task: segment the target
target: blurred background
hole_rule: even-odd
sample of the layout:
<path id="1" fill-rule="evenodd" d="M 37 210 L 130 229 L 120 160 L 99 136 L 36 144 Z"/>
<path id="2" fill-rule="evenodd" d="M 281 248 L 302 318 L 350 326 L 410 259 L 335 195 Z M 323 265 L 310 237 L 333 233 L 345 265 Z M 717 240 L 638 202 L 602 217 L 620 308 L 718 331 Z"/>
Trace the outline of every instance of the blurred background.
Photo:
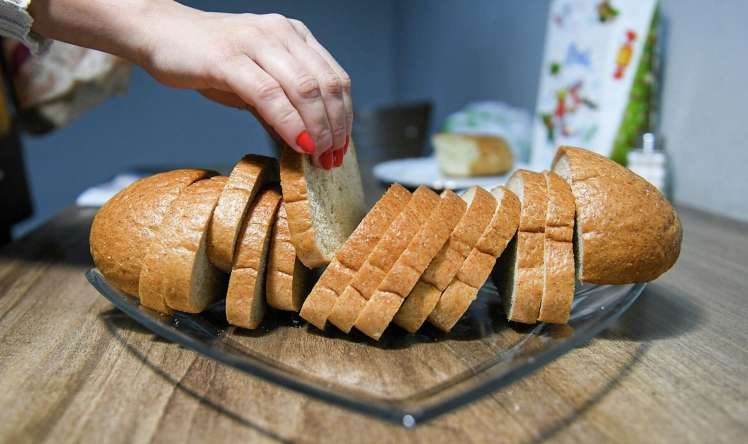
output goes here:
<path id="1" fill-rule="evenodd" d="M 549 6 L 549 1 L 493 0 L 456 1 L 398 0 L 361 1 L 329 0 L 307 1 L 257 0 L 246 2 L 210 0 L 183 3 L 212 11 L 276 12 L 302 20 L 341 63 L 353 78 L 354 105 L 365 119 L 366 110 L 406 103 L 431 102 L 428 131 L 438 130 L 446 117 L 473 101 L 496 100 L 532 112 L 537 100 Z M 747 33 L 748 1 L 722 0 L 708 3 L 696 0 L 664 0 L 661 5 L 663 18 L 661 107 L 659 131 L 669 152 L 675 202 L 748 221 L 748 125 L 745 118 L 748 93 L 744 78 L 748 69 Z M 13 228 L 17 237 L 72 204 L 83 190 L 135 165 L 160 165 L 229 166 L 246 152 L 272 154 L 271 142 L 249 114 L 213 104 L 194 92 L 164 88 L 138 68 L 134 69 L 127 94 L 110 99 L 65 127 L 43 137 L 24 136 L 23 149 L 34 208 L 33 216 Z"/>

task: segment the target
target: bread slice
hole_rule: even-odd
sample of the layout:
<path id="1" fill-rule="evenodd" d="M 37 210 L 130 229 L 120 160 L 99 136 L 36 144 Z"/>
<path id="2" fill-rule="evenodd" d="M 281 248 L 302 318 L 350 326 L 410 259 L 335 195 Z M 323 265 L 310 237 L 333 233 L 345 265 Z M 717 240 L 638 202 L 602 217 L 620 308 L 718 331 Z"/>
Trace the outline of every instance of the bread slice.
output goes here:
<path id="1" fill-rule="evenodd" d="M 90 249 L 95 265 L 111 285 L 126 294 L 133 296 L 138 296 L 139 278 L 144 258 L 147 250 L 155 238 L 164 217 L 172 201 L 186 188 L 192 183 L 217 173 L 198 169 L 181 169 L 151 176 L 137 181 L 119 192 L 100 208 L 94 219 L 90 232 Z"/>
<path id="2" fill-rule="evenodd" d="M 544 246 L 544 270 L 543 291 L 538 320 L 551 323 L 566 323 L 570 314 L 575 288 L 575 272 L 573 246 L 572 242 L 574 226 L 575 207 L 574 198 L 569 186 L 563 179 L 553 172 L 547 171 L 543 173 L 546 183 L 548 202 L 546 214 Z"/>
<path id="3" fill-rule="evenodd" d="M 316 268 L 330 263 L 336 253 L 346 241 L 362 219 L 366 211 L 363 189 L 357 160 L 355 147 L 351 143 L 341 167 L 328 171 L 314 167 L 308 157 L 297 153 L 286 146 L 282 151 L 281 160 L 281 181 L 292 240 L 298 257 L 308 268 Z"/>
<path id="4" fill-rule="evenodd" d="M 452 133 L 439 133 L 433 135 L 432 140 L 436 157 L 441 171 L 446 175 L 466 177 L 473 176 L 505 174 L 510 171 L 513 165 L 513 153 L 503 138 L 487 135 L 476 135 Z"/>
<path id="5" fill-rule="evenodd" d="M 521 203 L 521 210 L 518 233 L 509 245 L 506 253 L 501 256 L 496 272 L 496 284 L 499 289 L 508 319 L 513 321 L 532 324 L 537 322 L 543 291 L 544 267 L 544 247 L 547 200 L 546 182 L 542 174 L 519 169 L 509 178 L 506 187 L 517 195 Z"/>
<path id="6" fill-rule="evenodd" d="M 214 208 L 227 181 L 227 177 L 218 176 L 199 181 L 189 186 L 173 201 L 164 217 L 154 242 L 151 243 L 144 260 L 139 283 L 140 302 L 144 306 L 163 313 L 169 313 L 173 310 L 191 313 L 201 313 L 212 301 L 225 294 L 226 276 L 209 262 L 207 255 L 207 232 Z"/>
<path id="7" fill-rule="evenodd" d="M 301 317 L 323 331 L 328 318 L 339 296 L 344 290 L 356 273 L 365 262 L 368 255 L 380 241 L 381 237 L 411 199 L 411 193 L 396 183 L 389 188 L 364 218 L 343 246 L 336 254 L 334 259 L 327 267 L 303 303 L 300 313 Z"/>
<path id="8" fill-rule="evenodd" d="M 290 233 L 284 204 L 281 202 L 278 211 L 268 255 L 266 279 L 266 300 L 269 305 L 279 310 L 299 312 L 305 297 L 309 278 L 309 271 L 297 258 L 294 247 L 290 240 Z"/>
<path id="9" fill-rule="evenodd" d="M 359 330 L 374 340 L 379 340 L 384 331 L 394 318 L 405 299 L 410 293 L 429 264 L 445 244 L 453 230 L 464 214 L 467 206 L 464 200 L 450 190 L 442 192 L 438 205 L 429 218 L 420 228 L 365 305 L 356 320 L 354 326 Z"/>
<path id="10" fill-rule="evenodd" d="M 441 295 L 436 306 L 429 316 L 429 322 L 447 333 L 467 311 L 472 302 L 476 298 L 479 291 L 491 274 L 497 259 L 504 251 L 519 227 L 521 207 L 519 199 L 510 191 L 501 186 L 490 190 L 498 203 L 491 221 L 451 282 Z"/>
<path id="11" fill-rule="evenodd" d="M 272 230 L 275 223 L 277 211 L 281 200 L 281 195 L 279 187 L 272 187 L 262 190 L 251 207 L 241 229 L 237 250 L 233 263 L 226 298 L 226 317 L 229 324 L 249 329 L 255 329 L 263 319 L 265 311 L 265 271 Z"/>
<path id="12" fill-rule="evenodd" d="M 428 317 L 438 302 L 442 292 L 448 286 L 490 222 L 497 206 L 497 202 L 491 193 L 480 187 L 472 187 L 461 197 L 467 202 L 467 209 L 450 235 L 448 240 L 437 255 L 431 262 L 396 314 L 394 322 L 402 328 L 412 333 L 418 330 Z"/>
<path id="13" fill-rule="evenodd" d="M 231 270 L 237 238 L 248 208 L 257 192 L 269 182 L 278 180 L 278 167 L 276 159 L 264 156 L 250 154 L 245 156 L 236 164 L 218 201 L 209 230 L 207 250 L 210 261 L 217 267 L 228 274 Z"/>
<path id="14" fill-rule="evenodd" d="M 580 281 L 601 284 L 621 284 L 650 281 L 658 277 L 673 265 L 679 256 L 682 237 L 682 226 L 677 214 L 671 205 L 655 187 L 626 168 L 603 156 L 580 148 L 561 146 L 557 152 L 551 169 L 571 185 L 576 205 L 576 235 L 575 239 L 577 275 Z"/>
<path id="15" fill-rule="evenodd" d="M 391 268 L 421 227 L 427 221 L 439 202 L 439 196 L 426 187 L 422 186 L 416 190 L 406 206 L 389 227 L 378 244 L 370 252 L 366 260 L 337 300 L 328 320 L 341 330 L 347 333 L 351 330 L 366 302 L 373 294 Z"/>

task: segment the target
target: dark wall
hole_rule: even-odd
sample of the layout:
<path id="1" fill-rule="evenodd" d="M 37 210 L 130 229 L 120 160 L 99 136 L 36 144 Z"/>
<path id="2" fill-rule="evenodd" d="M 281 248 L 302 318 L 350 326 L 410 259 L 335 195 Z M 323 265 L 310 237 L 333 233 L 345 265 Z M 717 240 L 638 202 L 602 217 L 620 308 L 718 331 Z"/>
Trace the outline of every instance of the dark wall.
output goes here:
<path id="1" fill-rule="evenodd" d="M 528 109 L 534 109 L 544 42 L 548 1 L 497 0 L 474 0 L 470 1 L 448 0 L 437 1 L 421 0 L 410 0 L 397 3 L 398 37 L 396 66 L 398 97 L 404 100 L 431 98 L 436 105 L 434 125 L 440 125 L 447 115 L 476 100 L 497 100 Z"/>

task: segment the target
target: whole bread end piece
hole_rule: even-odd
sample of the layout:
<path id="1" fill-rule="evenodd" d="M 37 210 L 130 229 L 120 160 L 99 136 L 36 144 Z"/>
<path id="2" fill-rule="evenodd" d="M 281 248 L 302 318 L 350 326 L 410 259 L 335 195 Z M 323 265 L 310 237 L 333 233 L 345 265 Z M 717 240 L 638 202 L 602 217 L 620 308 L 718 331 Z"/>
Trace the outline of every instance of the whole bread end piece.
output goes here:
<path id="1" fill-rule="evenodd" d="M 577 264 L 578 269 L 577 276 L 580 281 L 601 284 L 621 284 L 652 281 L 672 267 L 679 255 L 682 237 L 682 227 L 678 215 L 672 206 L 654 186 L 628 169 L 603 156 L 581 148 L 563 146 L 558 149 L 551 169 L 569 183 L 576 202 Z"/>
<path id="2" fill-rule="evenodd" d="M 247 154 L 234 167 L 215 208 L 209 230 L 207 249 L 209 258 L 214 265 L 226 273 L 231 271 L 237 239 L 247 210 L 258 191 L 269 182 L 278 181 L 278 165 L 275 159 L 261 155 Z"/>
<path id="3" fill-rule="evenodd" d="M 288 147 L 284 147 L 281 156 L 281 181 L 292 240 L 299 258 L 308 268 L 315 268 L 329 264 L 365 215 L 365 201 L 355 148 L 352 142 L 344 158 L 342 166 L 329 171 L 314 167 L 308 157 L 297 153 Z"/>
<path id="4" fill-rule="evenodd" d="M 187 187 L 197 181 L 217 173 L 199 169 L 180 169 L 151 176 L 137 181 L 120 191 L 99 209 L 93 221 L 90 233 L 90 250 L 94 263 L 110 285 L 131 296 L 138 296 L 139 281 L 143 260 L 150 245 L 154 240 L 164 217 L 173 200 Z"/>

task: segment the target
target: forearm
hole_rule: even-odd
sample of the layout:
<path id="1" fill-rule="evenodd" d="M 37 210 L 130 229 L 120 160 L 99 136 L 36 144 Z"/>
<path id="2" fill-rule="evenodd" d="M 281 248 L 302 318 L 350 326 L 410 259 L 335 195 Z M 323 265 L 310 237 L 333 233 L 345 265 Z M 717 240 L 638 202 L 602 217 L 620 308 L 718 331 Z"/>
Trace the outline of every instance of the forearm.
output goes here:
<path id="1" fill-rule="evenodd" d="M 34 19 L 33 30 L 42 36 L 114 54 L 136 63 L 143 64 L 152 43 L 150 31 L 158 25 L 159 17 L 173 16 L 177 14 L 188 14 L 194 10 L 171 0 L 32 0 L 30 8 L 30 13 Z"/>

